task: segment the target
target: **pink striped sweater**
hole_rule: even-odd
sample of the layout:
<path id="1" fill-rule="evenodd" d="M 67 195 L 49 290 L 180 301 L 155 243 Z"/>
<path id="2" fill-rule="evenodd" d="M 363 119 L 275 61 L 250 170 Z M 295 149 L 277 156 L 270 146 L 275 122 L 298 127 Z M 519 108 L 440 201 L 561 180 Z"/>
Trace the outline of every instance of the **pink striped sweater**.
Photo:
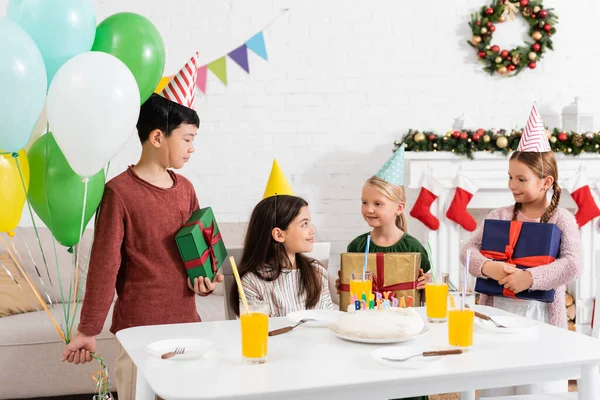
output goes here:
<path id="1" fill-rule="evenodd" d="M 548 222 L 556 224 L 562 232 L 561 244 L 558 258 L 550 264 L 530 269 L 533 279 L 532 290 L 546 290 L 555 289 L 555 300 L 548 305 L 548 311 L 550 323 L 555 326 L 567 328 L 567 319 L 565 305 L 565 291 L 566 285 L 575 279 L 581 274 L 582 266 L 582 258 L 579 229 L 574 217 L 568 210 L 559 207 Z M 482 241 L 483 223 L 469 241 L 461 250 L 461 262 L 465 263 L 467 250 L 471 248 L 471 253 L 469 273 L 478 278 L 485 278 L 482 273 L 482 266 L 487 260 L 480 252 Z M 497 209 L 488 214 L 486 219 L 511 220 L 513 215 L 514 206 Z M 493 306 L 493 297 L 481 294 L 480 304 L 484 305 Z"/>

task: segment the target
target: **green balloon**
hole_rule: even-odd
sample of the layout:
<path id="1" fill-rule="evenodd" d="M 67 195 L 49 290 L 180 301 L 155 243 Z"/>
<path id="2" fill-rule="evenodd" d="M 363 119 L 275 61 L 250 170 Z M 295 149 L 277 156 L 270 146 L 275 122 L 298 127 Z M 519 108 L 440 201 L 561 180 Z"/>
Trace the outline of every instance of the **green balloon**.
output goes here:
<path id="1" fill-rule="evenodd" d="M 163 40 L 157 28 L 146 18 L 138 14 L 127 12 L 121 12 L 113 15 L 105 19 L 97 26 L 95 40 L 91 50 L 108 53 L 121 60 L 131 71 L 139 87 L 141 104 L 145 102 L 154 91 L 162 77 L 165 65 L 165 48 Z"/>
<path id="2" fill-rule="evenodd" d="M 30 165 L 30 183 L 27 197 L 32 207 L 60 244 L 70 248 L 79 242 L 85 187 L 82 177 L 75 173 L 71 168 L 51 133 L 47 133 L 36 140 L 28 152 L 28 157 Z M 103 170 L 89 178 L 87 191 L 86 208 L 84 220 L 84 229 L 95 212 L 102 198 L 105 182 L 105 176 Z"/>

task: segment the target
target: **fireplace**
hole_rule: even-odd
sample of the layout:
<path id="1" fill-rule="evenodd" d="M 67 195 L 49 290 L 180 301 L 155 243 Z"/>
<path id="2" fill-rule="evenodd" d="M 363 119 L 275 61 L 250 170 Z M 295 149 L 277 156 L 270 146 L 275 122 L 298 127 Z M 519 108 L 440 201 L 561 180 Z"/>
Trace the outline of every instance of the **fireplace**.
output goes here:
<path id="1" fill-rule="evenodd" d="M 500 154 L 476 153 L 473 160 L 469 160 L 464 157 L 457 156 L 449 152 L 406 152 L 405 157 L 405 184 L 409 201 L 414 202 L 421 186 L 422 172 L 430 166 L 433 175 L 444 184 L 444 191 L 432 207 L 432 213 L 440 219 L 440 228 L 436 231 L 425 231 L 419 236 L 430 242 L 433 252 L 433 262 L 437 269 L 449 273 L 451 282 L 458 283 L 460 259 L 459 255 L 461 247 L 472 235 L 444 217 L 454 193 L 454 180 L 459 169 L 480 188 L 467 207 L 479 225 L 490 210 L 512 204 L 514 200 L 507 188 L 507 178 L 508 158 Z M 582 227 L 581 231 L 583 274 L 566 289 L 574 296 L 577 307 L 577 331 L 584 332 L 589 328 L 593 306 L 593 298 L 595 291 L 596 271 L 600 266 L 600 260 L 596 256 L 596 249 L 600 249 L 600 234 L 597 227 L 598 218 Z M 560 205 L 574 212 L 577 207 L 562 183 L 574 175 L 581 166 L 585 168 L 591 183 L 600 179 L 600 157 L 591 154 L 575 157 L 557 154 L 559 173 L 562 190 Z M 411 229 L 418 222 L 411 222 Z M 409 203 L 408 210 L 413 205 Z"/>

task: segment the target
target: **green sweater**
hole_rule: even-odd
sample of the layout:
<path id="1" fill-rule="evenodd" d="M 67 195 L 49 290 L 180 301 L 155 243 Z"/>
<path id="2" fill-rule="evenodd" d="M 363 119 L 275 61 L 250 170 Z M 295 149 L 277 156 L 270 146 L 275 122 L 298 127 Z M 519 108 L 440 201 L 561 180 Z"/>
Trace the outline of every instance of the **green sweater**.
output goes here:
<path id="1" fill-rule="evenodd" d="M 425 249 L 416 238 L 406 233 L 400 238 L 400 240 L 393 245 L 385 247 L 378 245 L 371 240 L 369 247 L 369 253 L 393 253 L 416 252 L 421 253 L 421 268 L 424 272 L 428 272 L 430 269 L 430 263 Z M 369 233 L 365 233 L 357 237 L 348 246 L 346 251 L 350 253 L 355 252 L 366 252 L 366 243 Z"/>
<path id="2" fill-rule="evenodd" d="M 428 272 L 430 269 L 430 263 L 425 249 L 416 238 L 406 233 L 404 233 L 400 240 L 391 246 L 384 247 L 378 245 L 371 240 L 369 247 L 369 253 L 390 253 L 417 252 L 421 254 L 421 268 L 424 272 Z M 347 252 L 359 252 L 364 253 L 366 250 L 366 244 L 369 233 L 365 233 L 354 239 L 347 247 Z M 402 399 L 396 399 L 399 400 L 429 400 L 428 396 L 419 396 Z"/>

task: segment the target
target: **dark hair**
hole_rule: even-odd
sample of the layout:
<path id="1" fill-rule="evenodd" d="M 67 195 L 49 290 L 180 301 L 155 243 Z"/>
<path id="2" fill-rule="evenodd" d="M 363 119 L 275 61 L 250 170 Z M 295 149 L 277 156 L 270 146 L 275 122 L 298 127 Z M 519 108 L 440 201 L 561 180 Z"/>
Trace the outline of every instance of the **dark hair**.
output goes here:
<path id="1" fill-rule="evenodd" d="M 167 137 L 171 135 L 172 131 L 176 129 L 183 124 L 193 125 L 199 128 L 200 121 L 196 111 L 169 100 L 155 93 L 141 105 L 140 112 L 137 124 L 138 135 L 142 144 L 149 139 L 150 133 L 156 129 L 161 130 Z"/>
<path id="2" fill-rule="evenodd" d="M 558 183 L 558 168 L 554 152 L 525 152 L 515 151 L 509 160 L 517 160 L 525 165 L 537 176 L 541 179 L 543 179 L 549 176 L 553 177 L 553 185 L 552 183 L 553 193 L 550 204 L 546 209 L 540 220 L 541 223 L 546 223 L 552 216 L 559 205 L 561 189 Z M 513 215 L 513 220 L 516 220 L 518 213 L 521 209 L 522 203 L 515 203 Z"/>
<path id="3" fill-rule="evenodd" d="M 284 231 L 288 229 L 290 223 L 299 215 L 301 208 L 309 204 L 303 199 L 295 196 L 285 195 L 275 196 L 264 199 L 256 205 L 251 215 L 246 235 L 242 256 L 238 266 L 240 278 L 249 273 L 253 273 L 262 280 L 271 281 L 277 280 L 284 270 L 291 268 L 291 263 L 284 247 L 283 243 L 277 242 L 272 236 L 272 231 L 276 227 Z M 295 260 L 300 275 L 298 291 L 302 294 L 306 294 L 306 308 L 310 309 L 315 307 L 319 300 L 322 289 L 321 277 L 313 265 L 315 261 L 297 252 Z M 231 303 L 236 315 L 239 315 L 239 295 L 237 285 L 234 280 L 231 295 Z"/>

